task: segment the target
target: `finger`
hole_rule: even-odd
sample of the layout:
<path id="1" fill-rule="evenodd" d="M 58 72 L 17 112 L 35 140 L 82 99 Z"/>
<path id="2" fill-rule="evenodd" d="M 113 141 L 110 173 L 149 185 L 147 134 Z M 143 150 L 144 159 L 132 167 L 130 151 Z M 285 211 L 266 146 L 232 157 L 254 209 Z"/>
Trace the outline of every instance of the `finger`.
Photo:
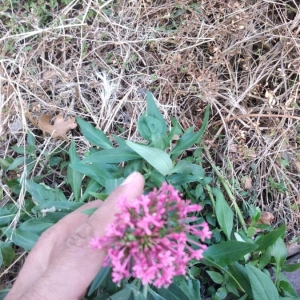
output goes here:
<path id="1" fill-rule="evenodd" d="M 129 176 L 125 182 L 114 191 L 100 207 L 75 233 L 65 244 L 65 248 L 61 251 L 60 255 L 52 266 L 47 271 L 42 279 L 38 281 L 35 287 L 36 290 L 44 286 L 50 286 L 57 283 L 58 273 L 60 277 L 59 289 L 62 294 L 56 295 L 55 299 L 77 299 L 86 289 L 97 274 L 102 266 L 103 260 L 106 254 L 104 250 L 95 250 L 91 248 L 89 244 L 92 237 L 100 237 L 104 235 L 106 226 L 112 222 L 114 218 L 114 214 L 118 211 L 117 200 L 121 197 L 126 196 L 128 201 L 141 195 L 143 191 L 144 184 L 144 180 L 141 174 L 134 173 Z"/>
<path id="2" fill-rule="evenodd" d="M 103 224 L 107 225 L 113 222 L 115 213 L 120 211 L 117 205 L 117 200 L 121 197 L 126 197 L 128 202 L 129 201 L 139 196 L 143 193 L 144 185 L 144 179 L 142 175 L 138 172 L 134 172 L 127 178 L 121 186 L 117 188 L 103 204 L 100 209 L 99 209 L 89 218 L 88 222 L 91 226 L 91 227 L 95 229 L 94 235 L 90 237 L 102 236 L 105 234 L 106 226 L 99 226 L 99 220 Z"/>
<path id="3" fill-rule="evenodd" d="M 115 213 L 119 211 L 117 205 L 117 200 L 121 197 L 126 197 L 128 201 L 139 196 L 143 193 L 144 183 L 144 178 L 140 173 L 134 172 L 125 180 L 123 184 L 113 191 L 113 192 L 101 206 L 76 232 L 69 240 L 68 243 L 71 247 L 74 245 L 78 247 L 83 247 L 90 249 L 89 242 L 93 237 L 100 237 L 105 235 L 106 226 L 114 221 Z"/>
<path id="4" fill-rule="evenodd" d="M 26 259 L 25 263 L 20 272 L 14 285 L 6 299 L 17 299 L 18 295 L 20 295 L 37 280 L 39 279 L 48 267 L 56 253 L 59 253 L 61 246 L 64 245 L 66 240 L 74 233 L 76 229 L 86 221 L 90 217 L 87 215 L 81 212 L 87 209 L 95 207 L 96 208 L 100 207 L 103 202 L 99 200 L 96 200 L 83 205 L 73 212 L 64 217 L 57 223 L 44 232 Z"/>

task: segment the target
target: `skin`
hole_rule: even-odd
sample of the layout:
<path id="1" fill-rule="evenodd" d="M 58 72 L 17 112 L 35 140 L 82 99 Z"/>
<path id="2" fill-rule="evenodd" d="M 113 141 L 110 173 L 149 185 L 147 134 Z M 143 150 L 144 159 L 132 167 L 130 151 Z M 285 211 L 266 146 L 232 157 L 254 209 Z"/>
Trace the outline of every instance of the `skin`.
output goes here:
<path id="1" fill-rule="evenodd" d="M 62 219 L 56 224 L 47 230 L 40 238 L 28 256 L 23 267 L 20 272 L 17 279 L 5 300 L 51 300 L 69 300 L 82 299 L 88 287 L 101 268 L 106 254 L 104 250 L 93 250 L 89 244 L 92 237 L 102 237 L 105 233 L 105 229 L 108 224 L 112 223 L 114 216 L 118 211 L 116 202 L 120 196 L 127 196 L 127 202 L 143 194 L 144 180 L 142 175 L 136 172 L 130 175 L 104 202 L 98 200 L 86 204 Z M 82 213 L 85 209 L 97 207 L 98 209 L 90 216 Z"/>

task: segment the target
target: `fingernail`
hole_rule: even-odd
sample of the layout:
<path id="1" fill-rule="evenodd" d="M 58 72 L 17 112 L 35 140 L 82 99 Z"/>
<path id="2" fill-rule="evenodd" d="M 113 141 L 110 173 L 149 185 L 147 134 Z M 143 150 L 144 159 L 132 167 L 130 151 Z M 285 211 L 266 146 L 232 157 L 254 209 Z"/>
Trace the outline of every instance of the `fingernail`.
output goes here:
<path id="1" fill-rule="evenodd" d="M 131 183 L 135 178 L 138 173 L 139 172 L 134 172 L 128 176 L 122 183 L 121 185 L 125 185 Z"/>

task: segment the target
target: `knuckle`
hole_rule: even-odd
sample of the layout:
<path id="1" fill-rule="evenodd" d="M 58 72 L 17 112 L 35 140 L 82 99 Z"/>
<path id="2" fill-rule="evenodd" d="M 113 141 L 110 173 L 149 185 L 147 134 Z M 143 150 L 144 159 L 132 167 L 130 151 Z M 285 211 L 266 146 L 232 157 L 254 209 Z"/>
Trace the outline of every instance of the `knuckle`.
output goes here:
<path id="1" fill-rule="evenodd" d="M 91 239 L 94 235 L 94 229 L 92 225 L 88 222 L 86 222 L 77 230 L 76 231 L 71 237 L 67 239 L 66 244 L 67 248 L 75 249 L 80 248 L 80 249 L 90 247 L 89 244 L 89 243 Z"/>

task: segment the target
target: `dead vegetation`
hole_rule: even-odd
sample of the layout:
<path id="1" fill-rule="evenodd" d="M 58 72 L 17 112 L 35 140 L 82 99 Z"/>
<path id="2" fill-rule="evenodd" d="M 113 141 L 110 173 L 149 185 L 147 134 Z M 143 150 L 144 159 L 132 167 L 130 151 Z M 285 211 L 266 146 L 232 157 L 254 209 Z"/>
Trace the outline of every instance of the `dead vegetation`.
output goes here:
<path id="1" fill-rule="evenodd" d="M 204 108 L 210 103 L 212 112 L 206 137 L 204 141 L 217 165 L 229 181 L 237 198 L 244 207 L 254 204 L 274 214 L 276 223 L 287 221 L 290 240 L 298 238 L 300 190 L 300 98 L 299 94 L 300 52 L 300 10 L 296 1 L 227 1 L 211 0 L 195 1 L 191 0 L 175 1 L 146 0 L 138 1 L 58 1 L 53 8 L 43 0 L 38 0 L 36 4 L 26 1 L 15 2 L 5 1 L 0 6 L 0 56 L 1 138 L 0 157 L 19 157 L 10 147 L 24 145 L 26 133 L 30 130 L 36 136 L 41 153 L 54 151 L 64 143 L 49 136 L 42 138 L 42 132 L 52 134 L 57 120 L 64 122 L 79 116 L 91 122 L 106 133 L 136 138 L 136 121 L 145 107 L 143 96 L 147 89 L 153 92 L 166 119 L 176 117 L 184 128 L 201 126 Z M 68 129 L 72 129 L 72 138 L 77 144 L 78 150 L 82 153 L 89 147 L 71 121 Z M 2 202 L 11 198 L 10 190 L 3 181 Z M 54 173 L 50 177 L 55 185 L 60 182 Z M 66 139 L 66 129 L 61 133 L 54 133 Z M 18 201 L 22 203 L 25 194 L 21 192 Z M 34 169 L 38 173 L 39 167 L 37 163 Z"/>

